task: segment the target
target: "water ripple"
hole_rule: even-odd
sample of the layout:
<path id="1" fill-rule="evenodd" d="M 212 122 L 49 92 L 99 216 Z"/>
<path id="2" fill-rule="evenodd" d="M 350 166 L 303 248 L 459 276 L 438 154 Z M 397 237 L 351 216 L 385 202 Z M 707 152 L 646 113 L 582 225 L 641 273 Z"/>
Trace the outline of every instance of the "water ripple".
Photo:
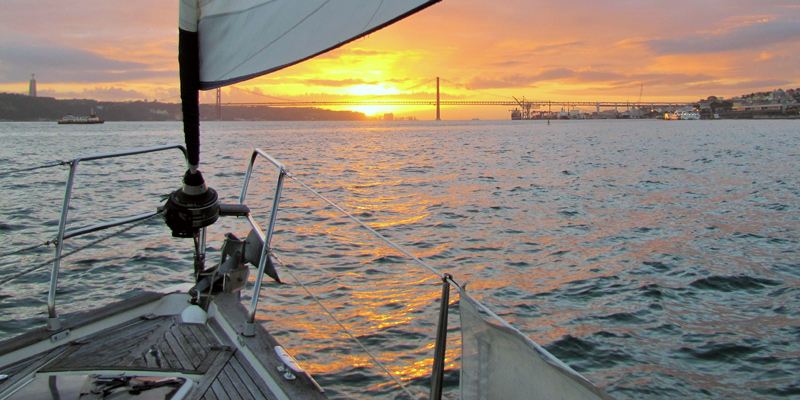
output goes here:
<path id="1" fill-rule="evenodd" d="M 796 121 L 696 121 L 686 125 L 657 121 L 559 121 L 551 125 L 504 122 L 287 123 L 217 122 L 204 122 L 203 170 L 224 201 L 236 201 L 251 147 L 260 147 L 285 162 L 293 173 L 426 261 L 468 283 L 469 290 L 522 330 L 618 398 L 788 398 L 800 396 L 800 263 L 800 175 L 796 174 L 800 133 Z M 351 331 L 363 339 L 396 376 L 420 393 L 426 393 L 440 290 L 438 278 L 429 276 L 287 179 L 273 243 L 280 255 Z M 65 260 L 59 294 L 59 307 L 66 313 L 120 300 L 138 291 L 189 281 L 192 271 L 190 244 L 174 238 L 156 221 Z M 265 283 L 259 318 L 324 386 L 332 397 L 399 398 L 396 388 L 285 273 L 286 284 Z M 184 164 L 173 156 L 150 154 L 133 163 L 124 160 L 82 164 L 70 215 L 71 227 L 148 211 L 161 204 L 160 196 L 174 189 Z M 108 123 L 94 129 L 64 129 L 50 123 L 0 123 L 0 160 L 9 165 L 31 165 L 79 155 L 182 141 L 179 123 Z M 8 249 L 40 243 L 54 237 L 63 193 L 65 169 L 50 173 L 26 173 L 0 179 L 0 235 Z M 44 268 L 0 289 L 0 336 L 7 337 L 43 323 L 48 273 Z M 269 214 L 277 173 L 264 162 L 253 176 L 247 201 L 264 225 Z M 457 399 L 459 348 L 457 305 L 451 305 L 444 396 Z M 1 273 L 47 261 L 52 247 L 33 253 L 0 260 Z M 226 232 L 247 233 L 241 220 L 223 219 L 210 230 L 212 240 Z M 210 263 L 216 259 L 219 242 L 209 242 Z M 79 238 L 66 244 L 78 247 L 92 239 Z"/>

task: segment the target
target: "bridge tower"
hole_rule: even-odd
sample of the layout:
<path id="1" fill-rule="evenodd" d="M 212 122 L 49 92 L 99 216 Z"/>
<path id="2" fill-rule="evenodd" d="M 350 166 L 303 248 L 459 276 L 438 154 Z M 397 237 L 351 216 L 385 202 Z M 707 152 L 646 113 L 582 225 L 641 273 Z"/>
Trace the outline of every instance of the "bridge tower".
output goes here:
<path id="1" fill-rule="evenodd" d="M 441 120 L 440 109 L 440 79 L 438 76 L 436 79 L 436 120 L 439 121 Z"/>
<path id="2" fill-rule="evenodd" d="M 222 118 L 222 111 L 221 92 L 221 88 L 217 88 L 216 91 L 216 120 L 220 121 Z"/>

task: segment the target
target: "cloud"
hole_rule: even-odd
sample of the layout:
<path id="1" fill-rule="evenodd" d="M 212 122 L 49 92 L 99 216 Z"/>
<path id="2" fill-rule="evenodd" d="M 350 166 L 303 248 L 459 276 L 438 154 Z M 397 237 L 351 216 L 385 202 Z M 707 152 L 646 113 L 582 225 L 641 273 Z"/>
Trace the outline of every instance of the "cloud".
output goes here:
<path id="1" fill-rule="evenodd" d="M 27 80 L 31 73 L 35 73 L 42 81 L 51 82 L 74 82 L 91 83 L 125 81 L 154 78 L 177 77 L 177 71 L 158 69 L 152 69 L 146 64 L 138 62 L 116 60 L 88 51 L 75 48 L 42 44 L 23 45 L 4 42 L 0 42 L 0 83 L 18 82 Z"/>
<path id="2" fill-rule="evenodd" d="M 365 56 L 378 56 L 387 54 L 387 52 L 385 51 L 376 50 L 360 48 L 345 48 L 342 53 L 346 55 Z"/>
<path id="3" fill-rule="evenodd" d="M 584 46 L 584 42 L 578 41 L 563 42 L 546 44 L 531 47 L 525 43 L 521 44 L 517 41 L 511 41 L 505 45 L 506 49 L 493 57 L 485 64 L 491 67 L 510 68 L 526 65 L 539 61 L 543 57 L 555 56 L 562 57 L 564 54 L 573 52 Z"/>
<path id="4" fill-rule="evenodd" d="M 580 71 L 567 68 L 553 68 L 544 70 L 536 74 L 514 74 L 496 78 L 475 78 L 466 84 L 466 88 L 471 89 L 508 88 L 528 86 L 529 87 L 541 82 L 556 81 L 585 82 L 601 82 L 625 80 L 630 80 L 630 77 L 616 72 L 595 70 L 586 70 Z"/>
<path id="5" fill-rule="evenodd" d="M 731 89 L 739 90 L 749 90 L 784 87 L 792 82 L 787 80 L 777 79 L 765 79 L 761 80 L 749 80 L 733 83 L 724 83 L 715 81 L 689 85 L 690 89 L 705 90 L 733 90 Z"/>
<path id="6" fill-rule="evenodd" d="M 800 19 L 774 19 L 772 20 L 764 20 L 731 28 L 721 32 L 706 34 L 698 34 L 676 38 L 646 40 L 644 44 L 658 54 L 691 54 L 724 52 L 760 48 L 789 41 L 800 41 Z"/>
<path id="7" fill-rule="evenodd" d="M 256 103 L 261 102 L 286 101 L 291 100 L 284 95 L 278 96 L 274 96 L 267 90 L 265 90 L 260 87 L 246 87 L 238 85 L 232 85 L 223 89 L 223 102 L 252 102 Z M 200 93 L 203 97 L 202 101 L 211 102 L 215 100 L 212 98 L 214 91 L 205 91 Z"/>
<path id="8" fill-rule="evenodd" d="M 515 74 L 507 75 L 495 78 L 474 78 L 464 86 L 468 89 L 511 88 L 516 87 L 531 86 L 538 82 L 556 80 L 573 76 L 575 75 L 575 71 L 565 68 L 556 68 L 545 70 L 536 74 Z"/>
<path id="9" fill-rule="evenodd" d="M 608 83 L 615 87 L 637 86 L 641 83 L 650 86 L 693 83 L 709 81 L 712 77 L 702 74 L 662 73 L 640 73 L 626 74 L 612 71 L 600 70 L 574 70 L 566 68 L 553 68 L 534 74 L 527 75 L 521 74 L 515 74 L 492 78 L 476 78 L 470 81 L 464 86 L 468 89 L 489 89 L 523 87 L 532 87 L 538 83 L 549 82 L 592 83 Z"/>
<path id="10" fill-rule="evenodd" d="M 302 83 L 319 86 L 340 87 L 365 84 L 374 84 L 378 82 L 367 81 L 359 79 L 344 79 L 340 80 L 326 79 L 305 79 Z"/>
<path id="11" fill-rule="evenodd" d="M 643 83 L 647 86 L 665 86 L 687 84 L 695 84 L 712 80 L 714 77 L 704 74 L 671 73 L 646 73 L 642 74 L 632 74 L 625 76 L 625 80 L 636 83 Z"/>
<path id="12" fill-rule="evenodd" d="M 390 55 L 397 55 L 397 52 L 393 52 L 363 48 L 351 48 L 347 46 L 344 46 L 322 54 L 316 57 L 317 60 L 327 60 L 339 62 L 344 62 L 347 60 L 375 57 L 386 57 Z"/>
<path id="13" fill-rule="evenodd" d="M 748 92 L 776 89 L 781 87 L 785 88 L 798 86 L 796 82 L 779 79 L 757 79 L 729 82 L 702 75 L 678 74 L 633 74 L 627 82 L 619 82 L 589 87 L 575 88 L 568 86 L 558 90 L 559 95 L 568 96 L 583 95 L 587 92 L 614 95 L 625 94 L 634 100 L 639 92 L 639 86 L 640 82 L 644 84 L 644 101 L 656 101 L 664 97 L 683 96 L 687 93 L 696 93 L 696 96 L 704 98 L 710 95 L 721 95 L 726 97 L 738 95 Z"/>
<path id="14" fill-rule="evenodd" d="M 558 53 L 566 49 L 578 47 L 583 45 L 583 42 L 579 41 L 570 41 L 572 42 L 567 42 L 548 44 L 538 46 L 531 49 L 527 52 L 530 55 L 534 55 L 551 54 Z"/>

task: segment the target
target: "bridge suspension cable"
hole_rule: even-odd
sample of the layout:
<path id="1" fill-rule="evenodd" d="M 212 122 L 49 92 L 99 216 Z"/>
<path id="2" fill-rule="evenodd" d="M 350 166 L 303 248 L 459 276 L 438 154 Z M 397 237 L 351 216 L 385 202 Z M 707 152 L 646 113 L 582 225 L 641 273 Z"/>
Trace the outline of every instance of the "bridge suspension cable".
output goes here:
<path id="1" fill-rule="evenodd" d="M 257 91 L 240 88 L 237 89 L 271 100 L 260 102 L 229 102 L 220 104 L 226 106 L 314 107 L 337 106 L 431 106 L 436 108 L 436 115 L 438 120 L 440 106 L 487 106 L 520 107 L 530 113 L 531 109 L 547 106 L 548 110 L 553 106 L 571 109 L 578 107 L 589 107 L 594 108 L 599 112 L 601 108 L 627 108 L 660 107 L 673 109 L 687 106 L 693 104 L 682 102 L 642 102 L 641 97 L 644 85 L 640 86 L 639 100 L 635 102 L 627 101 L 559 101 L 543 100 L 533 101 L 527 100 L 523 97 L 521 101 L 512 96 L 502 95 L 482 90 L 466 88 L 463 83 L 455 82 L 445 78 L 435 78 L 433 86 L 434 97 L 429 99 L 411 98 L 398 98 L 396 94 L 389 95 L 383 94 L 368 95 L 346 100 L 330 100 L 326 99 L 310 100 L 295 100 L 268 95 Z M 491 100 L 481 99 L 477 100 L 466 98 L 457 99 L 450 96 L 446 99 L 442 99 L 441 95 L 447 92 L 447 88 L 440 91 L 439 80 L 481 95 L 496 98 Z M 407 91 L 431 84 L 431 80 L 423 80 L 415 85 L 405 89 Z M 424 94 L 429 92 L 425 91 L 417 94 Z"/>

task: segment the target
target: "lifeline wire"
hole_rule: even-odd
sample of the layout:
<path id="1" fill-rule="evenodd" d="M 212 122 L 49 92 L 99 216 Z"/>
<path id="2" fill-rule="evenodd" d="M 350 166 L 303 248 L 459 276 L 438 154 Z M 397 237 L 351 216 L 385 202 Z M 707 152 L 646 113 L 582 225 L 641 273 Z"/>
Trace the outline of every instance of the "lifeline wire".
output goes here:
<path id="1" fill-rule="evenodd" d="M 437 270 L 392 241 L 376 231 L 354 216 L 291 174 L 287 172 L 287 176 L 295 181 L 321 199 L 344 214 L 358 224 L 369 231 L 388 245 L 402 253 L 420 265 L 441 278 L 446 279 L 457 287 L 459 292 L 465 290 L 464 286 L 455 281 L 452 277 L 447 277 Z M 481 302 L 476 300 L 476 302 L 482 310 L 508 328 L 518 331 L 518 329 L 514 327 L 507 321 Z"/>
<path id="2" fill-rule="evenodd" d="M 298 282 L 303 289 L 326 313 L 332 320 L 338 324 L 342 331 L 358 344 L 361 348 L 372 360 L 376 364 L 412 399 L 419 398 L 412 394 L 406 386 L 385 367 L 369 349 L 345 327 L 343 323 L 324 305 L 318 297 L 311 292 L 303 282 L 294 275 L 290 268 L 278 258 L 277 254 L 271 253 L 278 263 L 288 268 L 284 268 L 295 281 Z"/>
<path id="3" fill-rule="evenodd" d="M 39 248 L 39 247 L 48 246 L 55 243 L 55 241 L 53 240 L 49 240 L 42 243 L 35 245 L 34 245 L 17 250 L 6 253 L 4 253 L 0 254 L 0 258 L 1 258 L 22 253 Z"/>
<path id="4" fill-rule="evenodd" d="M 71 162 L 67 161 L 58 161 L 53 163 L 41 165 L 33 167 L 18 169 L 4 171 L 0 171 L 0 176 L 2 176 L 16 173 L 36 170 L 41 169 L 54 167 L 59 166 L 67 165 Z"/>
<path id="5" fill-rule="evenodd" d="M 148 221 L 154 217 L 162 214 L 159 212 L 149 217 L 136 222 L 108 236 L 102 237 L 83 246 L 77 248 L 65 254 L 61 254 L 61 259 L 74 254 L 87 248 L 93 246 L 132 229 Z M 54 257 L 47 261 L 8 277 L 0 282 L 0 286 L 32 272 L 38 269 L 53 263 L 56 258 Z"/>
<path id="6" fill-rule="evenodd" d="M 291 174 L 287 172 L 287 176 L 295 181 L 311 192 L 322 200 L 341 212 L 353 221 L 369 231 L 388 245 L 411 259 L 421 266 L 427 269 L 434 274 L 441 278 L 445 276 L 435 268 L 429 265 L 402 247 L 376 231 L 365 223 L 342 208 L 338 205 L 321 194 Z"/>

